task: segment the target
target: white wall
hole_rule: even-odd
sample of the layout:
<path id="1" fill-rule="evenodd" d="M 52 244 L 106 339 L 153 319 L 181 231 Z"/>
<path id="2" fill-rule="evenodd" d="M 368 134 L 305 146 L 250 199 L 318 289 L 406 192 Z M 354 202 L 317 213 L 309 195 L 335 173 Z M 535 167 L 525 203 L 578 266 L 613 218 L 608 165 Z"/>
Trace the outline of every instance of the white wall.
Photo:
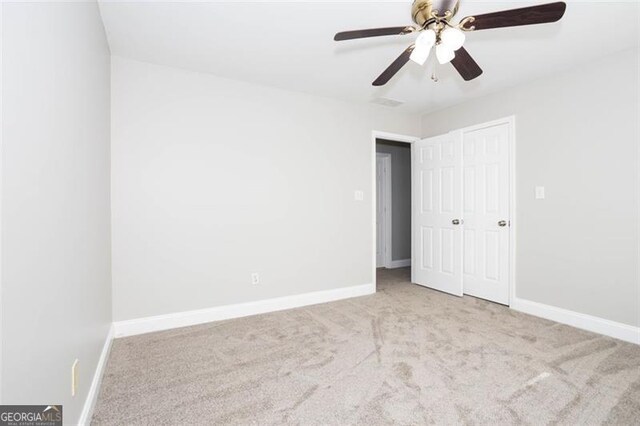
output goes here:
<path id="1" fill-rule="evenodd" d="M 450 130 L 516 114 L 517 207 L 517 297 L 636 326 L 640 325 L 640 288 L 638 271 L 639 189 L 639 85 L 638 50 L 629 50 L 532 83 L 423 116 L 421 122 L 423 136 L 433 136 Z M 546 186 L 546 200 L 534 200 L 534 188 L 538 185 Z"/>
<path id="2" fill-rule="evenodd" d="M 409 134 L 418 134 L 419 117 L 396 114 L 383 107 L 357 105 L 114 57 L 112 61 L 112 195 L 114 320 L 122 320 L 364 284 L 373 282 L 372 229 L 372 129 Z M 355 189 L 365 190 L 365 202 L 354 202 Z M 260 272 L 261 284 L 250 284 L 250 273 Z"/>
<path id="3" fill-rule="evenodd" d="M 109 51 L 96 3 L 2 3 L 2 162 L 1 167 L 2 225 L 2 300 L 2 404 L 63 404 L 65 423 L 76 424 L 111 323 L 109 153 Z M 79 361 L 80 378 L 77 397 L 71 398 L 71 365 L 77 357 Z"/>

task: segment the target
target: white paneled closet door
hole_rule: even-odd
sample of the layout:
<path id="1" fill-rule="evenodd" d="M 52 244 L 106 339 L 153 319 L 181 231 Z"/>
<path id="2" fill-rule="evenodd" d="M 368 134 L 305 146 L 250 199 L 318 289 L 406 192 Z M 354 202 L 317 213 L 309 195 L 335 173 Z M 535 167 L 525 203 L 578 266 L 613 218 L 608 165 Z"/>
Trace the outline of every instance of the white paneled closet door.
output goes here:
<path id="1" fill-rule="evenodd" d="M 503 304 L 509 304 L 509 251 L 510 231 L 509 192 L 510 188 L 509 165 L 509 124 L 501 124 L 488 127 L 462 131 L 463 167 L 463 245 L 464 249 L 463 260 L 463 271 L 464 293 Z"/>
<path id="2" fill-rule="evenodd" d="M 462 203 L 462 150 L 460 132 L 421 140 L 412 144 L 412 235 L 413 246 L 412 255 L 412 279 L 414 283 L 459 296 L 463 294 L 462 271 L 462 229 L 461 225 Z"/>

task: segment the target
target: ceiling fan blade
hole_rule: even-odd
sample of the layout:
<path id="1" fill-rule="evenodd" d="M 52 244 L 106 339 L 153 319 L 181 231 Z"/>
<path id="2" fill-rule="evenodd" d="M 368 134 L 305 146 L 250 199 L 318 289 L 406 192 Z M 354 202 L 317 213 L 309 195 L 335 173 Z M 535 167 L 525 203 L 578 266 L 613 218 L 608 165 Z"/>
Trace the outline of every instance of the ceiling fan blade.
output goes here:
<path id="1" fill-rule="evenodd" d="M 458 72 L 463 78 L 466 81 L 472 80 L 480 76 L 483 72 L 479 65 L 475 61 L 463 47 L 455 52 L 455 56 L 451 63 Z"/>
<path id="2" fill-rule="evenodd" d="M 357 30 L 341 32 L 337 33 L 334 37 L 334 40 L 337 41 L 347 40 L 380 36 L 397 35 L 401 35 L 410 33 L 416 30 L 411 26 L 403 26 L 399 27 L 392 27 L 369 29 Z"/>
<path id="3" fill-rule="evenodd" d="M 374 86 L 381 86 L 387 83 L 410 59 L 410 56 L 415 46 L 416 45 L 412 44 L 385 69 L 376 79 L 372 84 Z"/>
<path id="4" fill-rule="evenodd" d="M 462 28 L 468 30 L 472 29 L 479 30 L 536 24 L 549 23 L 558 21 L 564 15 L 567 5 L 563 2 L 556 2 L 547 4 L 503 11 L 473 16 L 473 17 L 464 18 L 461 22 L 467 21 Z"/>

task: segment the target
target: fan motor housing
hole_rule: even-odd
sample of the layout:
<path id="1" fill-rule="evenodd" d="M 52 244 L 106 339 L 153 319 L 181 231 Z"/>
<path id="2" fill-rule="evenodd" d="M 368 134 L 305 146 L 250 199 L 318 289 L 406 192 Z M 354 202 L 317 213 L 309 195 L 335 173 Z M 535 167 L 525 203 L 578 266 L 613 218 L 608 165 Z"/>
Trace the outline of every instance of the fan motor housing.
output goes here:
<path id="1" fill-rule="evenodd" d="M 411 13 L 413 21 L 419 26 L 423 26 L 425 22 L 431 18 L 433 11 L 437 11 L 438 15 L 443 18 L 445 17 L 445 12 L 449 10 L 450 14 L 447 19 L 449 19 L 454 16 L 458 9 L 459 4 L 459 0 L 414 0 Z"/>
<path id="2" fill-rule="evenodd" d="M 415 0 L 412 5 L 412 10 L 411 12 L 413 21 L 420 26 L 421 26 L 428 20 L 431 15 L 432 5 L 432 0 Z"/>

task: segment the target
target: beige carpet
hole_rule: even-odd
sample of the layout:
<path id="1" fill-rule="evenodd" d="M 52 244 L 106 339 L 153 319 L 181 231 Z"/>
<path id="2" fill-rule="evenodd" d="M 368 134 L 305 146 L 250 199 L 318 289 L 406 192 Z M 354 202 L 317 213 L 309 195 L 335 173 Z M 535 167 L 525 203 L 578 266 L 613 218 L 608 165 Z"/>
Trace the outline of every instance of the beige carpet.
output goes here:
<path id="1" fill-rule="evenodd" d="M 379 272 L 378 294 L 292 310 L 115 340 L 92 423 L 97 425 L 168 424 L 365 424 L 637 424 L 640 420 L 640 347 L 509 310 L 508 308 L 470 297 L 458 298 L 409 284 L 409 271 L 404 269 Z"/>

